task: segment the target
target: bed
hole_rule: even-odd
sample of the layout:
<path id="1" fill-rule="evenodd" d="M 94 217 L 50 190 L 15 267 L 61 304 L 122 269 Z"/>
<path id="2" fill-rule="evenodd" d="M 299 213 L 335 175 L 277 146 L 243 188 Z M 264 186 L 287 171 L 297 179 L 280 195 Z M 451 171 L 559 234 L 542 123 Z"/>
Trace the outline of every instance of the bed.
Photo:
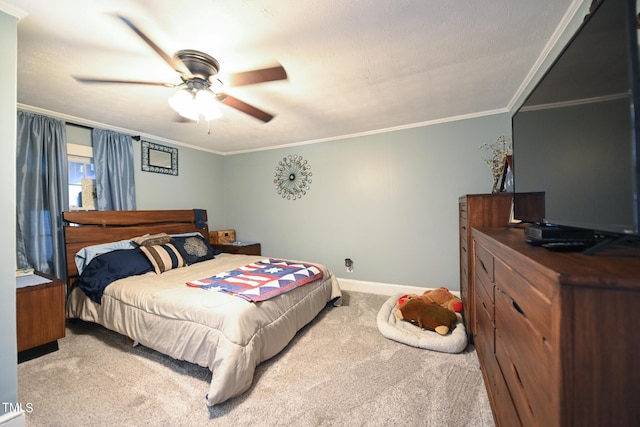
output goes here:
<path id="1" fill-rule="evenodd" d="M 208 236 L 206 210 L 67 212 L 63 213 L 69 289 L 66 317 L 100 324 L 127 337 L 133 341 L 179 360 L 184 360 L 210 369 L 212 373 L 211 385 L 205 396 L 207 406 L 213 406 L 241 394 L 250 388 L 257 365 L 282 351 L 299 330 L 313 319 L 329 303 L 340 306 L 341 292 L 334 274 L 323 265 L 292 260 L 278 260 L 261 256 L 238 255 L 222 253 L 193 262 L 186 266 L 174 266 L 158 273 L 156 264 L 148 262 L 152 269 L 140 274 L 118 273 L 113 280 L 96 292 L 86 286 L 92 274 L 106 268 L 107 259 L 115 259 L 119 266 L 124 254 L 127 260 L 139 259 L 142 246 L 122 247 L 133 238 L 150 235 L 170 235 L 178 243 L 183 236 Z M 257 303 L 234 294 L 207 289 L 207 278 L 226 277 L 230 272 L 262 262 L 283 262 L 287 265 L 302 265 L 318 273 L 308 278 L 306 283 Z M 102 248 L 90 254 L 92 248 Z"/>

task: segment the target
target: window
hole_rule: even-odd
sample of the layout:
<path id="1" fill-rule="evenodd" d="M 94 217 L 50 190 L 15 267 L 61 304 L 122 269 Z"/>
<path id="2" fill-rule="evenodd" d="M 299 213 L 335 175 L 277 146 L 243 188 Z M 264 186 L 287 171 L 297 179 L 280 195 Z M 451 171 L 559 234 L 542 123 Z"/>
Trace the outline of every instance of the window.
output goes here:
<path id="1" fill-rule="evenodd" d="M 82 145 L 68 144 L 68 166 L 69 206 L 70 210 L 91 210 L 95 209 L 96 201 L 95 172 L 95 167 L 93 163 L 92 151 L 92 147 Z"/>

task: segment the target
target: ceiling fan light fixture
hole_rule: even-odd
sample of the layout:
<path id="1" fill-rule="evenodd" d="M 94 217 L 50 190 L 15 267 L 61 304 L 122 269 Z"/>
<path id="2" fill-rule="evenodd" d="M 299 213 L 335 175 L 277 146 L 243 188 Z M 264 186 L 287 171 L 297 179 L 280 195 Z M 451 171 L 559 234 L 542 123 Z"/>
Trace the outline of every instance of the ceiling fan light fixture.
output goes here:
<path id="1" fill-rule="evenodd" d="M 192 120 L 199 121 L 202 115 L 206 121 L 209 121 L 221 117 L 222 113 L 219 108 L 217 100 L 215 96 L 210 90 L 206 89 L 196 91 L 195 96 L 193 91 L 189 89 L 184 89 L 175 93 L 168 101 L 169 105 L 180 115 Z"/>
<path id="2" fill-rule="evenodd" d="M 204 116 L 207 121 L 215 119 L 221 117 L 222 113 L 218 105 L 218 101 L 215 95 L 211 90 L 207 89 L 203 89 L 196 92 L 195 98 L 195 102 L 197 106 L 197 110 Z"/>
<path id="3" fill-rule="evenodd" d="M 184 117 L 194 120 L 199 120 L 198 113 L 193 94 L 189 89 L 184 89 L 177 92 L 172 96 L 168 100 L 169 105 L 179 114 Z"/>

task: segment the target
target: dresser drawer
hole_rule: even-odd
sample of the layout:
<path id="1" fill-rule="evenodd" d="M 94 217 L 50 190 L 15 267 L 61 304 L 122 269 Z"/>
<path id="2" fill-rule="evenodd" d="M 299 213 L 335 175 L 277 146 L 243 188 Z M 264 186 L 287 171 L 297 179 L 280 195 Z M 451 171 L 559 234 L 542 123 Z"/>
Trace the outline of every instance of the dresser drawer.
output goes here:
<path id="1" fill-rule="evenodd" d="M 461 237 L 462 235 L 465 239 L 466 242 L 466 237 L 468 230 L 468 221 L 467 208 L 467 204 L 460 203 L 459 208 L 459 222 Z"/>
<path id="2" fill-rule="evenodd" d="M 498 422 L 497 427 L 517 427 L 522 425 L 520 421 L 517 413 L 512 403 L 512 399 L 499 366 L 494 356 L 492 355 L 482 361 L 481 367 L 487 390 L 491 406 L 494 413 L 494 417 Z"/>
<path id="3" fill-rule="evenodd" d="M 494 264 L 493 256 L 485 250 L 480 247 L 480 254 L 484 260 L 482 261 L 476 260 L 476 265 L 477 267 L 475 273 L 476 293 L 478 293 L 487 306 L 494 306 L 494 290 L 495 286 L 492 273 L 487 271 L 487 265 L 493 266 Z M 493 310 L 490 311 L 491 317 L 493 320 Z"/>
<path id="4" fill-rule="evenodd" d="M 484 357 L 495 357 L 495 326 L 493 320 L 493 316 L 489 314 L 487 308 L 477 295 L 475 302 L 476 306 L 475 319 L 476 323 L 475 328 L 476 334 L 474 340 L 478 353 Z M 493 313 L 493 305 L 489 308 Z"/>
<path id="5" fill-rule="evenodd" d="M 463 214 L 466 220 L 468 208 L 468 202 L 467 204 L 466 200 L 461 200 L 459 203 L 459 210 L 461 217 Z"/>
<path id="6" fill-rule="evenodd" d="M 556 382 L 560 374 L 554 369 L 556 360 L 548 342 L 533 325 L 527 315 L 520 306 L 520 302 L 515 301 L 497 287 L 495 297 L 496 357 L 523 425 L 557 425 L 558 404 L 557 397 L 559 386 Z"/>
<path id="7" fill-rule="evenodd" d="M 530 322 L 535 330 L 543 337 L 547 344 L 552 345 L 553 340 L 552 331 L 552 307 L 551 302 L 547 296 L 542 294 L 532 283 L 524 278 L 519 274 L 508 267 L 500 261 L 495 261 L 495 276 L 496 288 L 502 290 L 515 302 L 525 318 Z"/>
<path id="8" fill-rule="evenodd" d="M 491 321 L 494 322 L 494 289 L 495 287 L 493 283 L 488 284 L 483 282 L 480 278 L 476 276 L 476 294 L 477 298 L 476 303 L 476 307 L 479 311 L 482 306 L 485 309 Z"/>
<path id="9" fill-rule="evenodd" d="M 489 252 L 481 245 L 476 244 L 475 251 L 475 270 L 477 278 L 486 283 L 494 283 L 495 276 L 494 275 L 494 259 L 493 255 Z"/>
<path id="10" fill-rule="evenodd" d="M 460 218 L 460 227 L 459 229 L 461 246 L 466 247 L 468 246 L 468 241 L 467 234 L 468 236 L 467 222 L 465 218 L 464 220 L 462 216 Z"/>

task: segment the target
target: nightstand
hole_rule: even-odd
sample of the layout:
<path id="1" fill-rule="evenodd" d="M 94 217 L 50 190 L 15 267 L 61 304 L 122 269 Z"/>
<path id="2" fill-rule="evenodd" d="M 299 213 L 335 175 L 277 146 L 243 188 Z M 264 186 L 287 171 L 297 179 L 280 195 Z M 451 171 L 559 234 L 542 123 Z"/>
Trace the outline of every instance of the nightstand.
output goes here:
<path id="1" fill-rule="evenodd" d="M 65 336 L 65 284 L 62 280 L 36 271 L 35 275 L 49 279 L 51 282 L 18 288 L 16 290 L 16 317 L 18 361 L 20 362 L 34 358 L 58 349 L 57 340 Z"/>
<path id="2" fill-rule="evenodd" d="M 249 243 L 245 244 L 236 242 L 235 243 L 217 244 L 212 244 L 213 247 L 222 251 L 222 252 L 235 254 L 254 255 L 261 255 L 261 243 Z"/>

